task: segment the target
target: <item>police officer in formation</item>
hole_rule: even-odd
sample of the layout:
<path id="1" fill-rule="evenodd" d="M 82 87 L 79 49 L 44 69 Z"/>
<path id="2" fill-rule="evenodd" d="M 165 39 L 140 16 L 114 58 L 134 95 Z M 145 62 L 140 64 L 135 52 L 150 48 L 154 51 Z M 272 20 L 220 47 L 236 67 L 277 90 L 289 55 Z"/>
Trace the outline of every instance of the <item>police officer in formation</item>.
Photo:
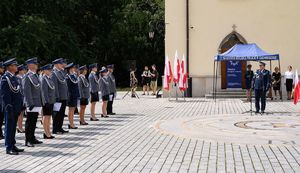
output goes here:
<path id="1" fill-rule="evenodd" d="M 114 115 L 117 114 L 113 112 L 113 103 L 114 99 L 116 96 L 116 85 L 115 78 L 113 74 L 114 69 L 114 65 L 112 64 L 113 65 L 109 65 L 107 66 L 108 72 L 108 80 L 110 88 L 110 96 L 107 107 L 107 114 L 110 115 Z"/>
<path id="2" fill-rule="evenodd" d="M 56 96 L 54 82 L 53 82 L 51 77 L 52 73 L 52 64 L 48 64 L 42 67 L 41 68 L 42 72 L 41 81 L 42 88 L 43 104 L 43 119 L 44 135 L 44 139 L 52 139 L 56 138 L 51 134 L 50 126 L 51 122 L 51 118 L 53 114 L 53 110 L 54 104 L 56 101 Z"/>
<path id="3" fill-rule="evenodd" d="M 79 71 L 78 84 L 80 93 L 80 110 L 79 114 L 80 118 L 80 125 L 88 125 L 88 124 L 85 120 L 85 111 L 86 107 L 88 104 L 90 96 L 90 85 L 88 79 L 86 77 L 87 73 L 87 69 L 88 70 L 86 65 L 79 67 Z"/>
<path id="4" fill-rule="evenodd" d="M 71 129 L 76 129 L 79 128 L 75 126 L 74 121 L 74 116 L 75 108 L 77 108 L 78 101 L 80 96 L 79 91 L 78 80 L 77 75 L 76 66 L 74 63 L 70 63 L 65 67 L 67 70 L 67 79 L 66 77 L 68 88 L 68 105 L 69 109 L 68 113 L 69 123 L 68 128 Z"/>
<path id="5" fill-rule="evenodd" d="M 38 63 L 37 58 L 31 58 L 26 61 L 28 71 L 25 76 L 23 84 L 25 101 L 27 109 L 27 116 L 25 126 L 25 134 L 26 138 L 25 141 L 25 145 L 29 147 L 34 147 L 35 144 L 41 144 L 42 142 L 37 139 L 35 135 L 36 124 L 37 122 L 38 116 L 41 111 L 42 105 L 42 95 L 41 84 L 40 79 L 38 73 L 37 75 Z"/>
<path id="6" fill-rule="evenodd" d="M 3 131 L 2 129 L 4 118 L 4 114 L 2 110 L 2 102 L 1 100 L 3 99 L 0 99 L 0 140 L 4 139 Z M 3 75 L 4 69 L 3 62 L 0 62 L 0 80 L 2 76 Z M 0 91 L 0 96 L 1 94 L 1 89 Z"/>
<path id="7" fill-rule="evenodd" d="M 102 103 L 103 101 L 102 108 L 102 112 L 101 117 L 107 118 L 108 116 L 107 109 L 108 101 L 110 100 L 111 94 L 112 93 L 111 90 L 108 74 L 108 70 L 106 68 L 102 68 L 100 72 L 101 76 L 100 81 L 100 90 L 102 97 Z"/>
<path id="8" fill-rule="evenodd" d="M 270 89 L 271 75 L 269 71 L 265 69 L 266 64 L 264 62 L 260 62 L 259 65 L 260 69 L 258 69 L 254 75 L 253 80 L 253 85 L 255 96 L 255 100 L 256 114 L 260 113 L 263 114 L 265 113 L 266 103 L 266 95 L 268 90 Z M 261 106 L 260 104 L 261 101 Z"/>
<path id="9" fill-rule="evenodd" d="M 113 65 L 108 65 L 108 69 L 104 67 L 101 70 L 99 75 L 98 70 L 98 65 L 94 64 L 88 65 L 91 71 L 88 80 L 86 77 L 88 70 L 87 66 L 81 66 L 71 63 L 67 65 L 65 60 L 61 58 L 56 59 L 52 63 L 41 67 L 41 73 L 37 75 L 38 63 L 38 58 L 27 59 L 26 66 L 20 65 L 19 67 L 15 57 L 0 64 L 0 76 L 2 71 L 2 64 L 6 70 L 5 74 L 1 77 L 0 86 L 0 139 L 5 138 L 6 153 L 12 155 L 17 155 L 25 150 L 16 147 L 15 135 L 18 118 L 26 111 L 25 136 L 25 145 L 29 147 L 33 147 L 44 142 L 38 140 L 35 134 L 36 125 L 39 113 L 43 115 L 44 139 L 55 139 L 50 130 L 51 122 L 51 117 L 53 117 L 53 134 L 59 134 L 68 133 L 62 128 L 67 104 L 69 108 L 69 129 L 77 129 L 74 123 L 74 111 L 80 102 L 80 125 L 88 125 L 84 118 L 85 114 L 85 109 L 88 104 L 90 99 L 93 107 L 100 100 L 99 95 L 100 91 L 103 104 L 102 107 L 102 113 L 101 117 L 108 117 L 108 113 L 113 114 L 112 109 L 113 98 L 116 96 L 116 86 L 115 79 L 113 75 Z M 99 121 L 95 116 L 95 106 L 92 110 L 91 121 Z M 58 111 L 54 112 L 54 106 L 57 102 L 61 104 Z M 5 118 L 5 134 L 2 133 L 2 123 Z M 17 126 L 20 128 L 17 132 L 21 132 L 21 126 Z M 23 118 L 18 120 L 22 124 Z M 17 70 L 19 74 L 17 78 L 16 74 Z M 110 102 L 110 106 L 108 109 L 108 102 Z M 27 68 L 28 72 L 25 74 Z M 64 70 L 67 69 L 68 73 Z"/>
<path id="10" fill-rule="evenodd" d="M 4 113 L 5 117 L 5 141 L 6 153 L 10 155 L 18 155 L 19 153 L 24 151 L 24 149 L 19 149 L 16 145 L 15 135 L 16 133 L 16 129 L 18 117 L 21 111 L 22 105 L 23 107 L 23 102 L 20 84 L 15 74 L 17 72 L 17 68 L 18 64 L 15 58 L 5 61 L 3 64 L 6 69 L 6 73 L 2 76 L 1 81 L 1 88 L 0 86 L 1 91 L 2 109 Z"/>
<path id="11" fill-rule="evenodd" d="M 91 116 L 90 120 L 93 121 L 98 121 L 100 120 L 96 118 L 95 113 L 95 107 L 97 102 L 99 102 L 99 98 L 100 84 L 99 86 L 100 77 L 98 73 L 97 75 L 98 67 L 97 63 L 95 63 L 90 65 L 89 64 L 90 73 L 88 78 L 89 80 L 90 85 L 91 103 Z"/>
<path id="12" fill-rule="evenodd" d="M 21 87 L 21 91 L 23 98 L 24 102 L 23 105 L 22 110 L 18 118 L 17 127 L 17 132 L 20 133 L 25 133 L 25 130 L 23 128 L 23 121 L 24 115 L 26 108 L 24 97 L 24 94 L 23 81 L 26 75 L 27 71 L 27 67 L 24 65 L 22 64 L 18 66 L 18 71 L 16 76 L 18 79 Z"/>
<path id="13" fill-rule="evenodd" d="M 65 66 L 66 63 L 64 59 L 60 58 L 55 60 L 52 63 L 54 64 L 52 77 L 51 77 L 55 87 L 56 97 L 56 101 L 61 104 L 59 111 L 55 112 L 53 118 L 53 134 L 60 134 L 67 133 L 69 132 L 63 129 L 63 125 L 67 103 L 68 97 L 68 88 L 66 78 L 66 74 L 64 70 Z"/>

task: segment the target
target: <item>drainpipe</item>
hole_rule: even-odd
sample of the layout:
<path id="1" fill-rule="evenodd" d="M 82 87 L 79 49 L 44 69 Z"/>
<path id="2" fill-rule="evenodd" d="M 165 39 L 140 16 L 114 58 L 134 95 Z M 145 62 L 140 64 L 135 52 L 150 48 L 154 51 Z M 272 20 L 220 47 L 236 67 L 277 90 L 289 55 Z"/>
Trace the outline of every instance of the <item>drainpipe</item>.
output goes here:
<path id="1" fill-rule="evenodd" d="M 186 92 L 185 93 L 186 97 L 192 97 L 192 78 L 189 77 L 189 39 L 190 35 L 189 30 L 190 29 L 189 24 L 190 26 L 189 21 L 189 0 L 186 0 L 186 55 L 187 65 L 188 81 L 188 88 Z"/>

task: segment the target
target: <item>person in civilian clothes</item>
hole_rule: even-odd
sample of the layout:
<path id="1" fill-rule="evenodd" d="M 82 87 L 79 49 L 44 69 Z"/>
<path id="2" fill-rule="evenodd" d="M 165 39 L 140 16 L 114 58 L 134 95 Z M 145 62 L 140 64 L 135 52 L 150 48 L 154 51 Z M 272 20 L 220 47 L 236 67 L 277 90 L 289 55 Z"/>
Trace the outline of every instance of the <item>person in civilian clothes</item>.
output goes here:
<path id="1" fill-rule="evenodd" d="M 4 137 L 2 128 L 4 120 L 4 113 L 2 109 L 2 102 L 0 98 L 0 140 L 4 139 Z M 0 79 L 1 79 L 4 72 L 4 69 L 3 62 L 0 62 Z M 0 91 L 0 96 L 1 94 L 1 89 Z"/>
<path id="2" fill-rule="evenodd" d="M 27 111 L 27 114 L 25 126 L 25 145 L 29 147 L 34 147 L 34 144 L 40 144 L 43 142 L 38 140 L 37 140 L 35 136 L 36 125 L 39 113 L 40 112 L 30 112 L 36 107 L 42 107 L 42 106 L 41 83 L 40 82 L 38 74 L 36 72 L 38 68 L 38 62 L 37 58 L 31 58 L 26 61 L 27 66 L 28 70 L 24 78 L 23 88 L 26 106 L 29 111 Z"/>
<path id="3" fill-rule="evenodd" d="M 251 91 L 252 93 L 251 88 L 252 88 L 251 86 L 254 74 L 251 68 L 252 68 L 252 65 L 250 64 L 247 65 L 247 70 L 244 77 L 246 85 L 246 89 L 247 99 L 249 102 L 251 99 Z"/>
<path id="4" fill-rule="evenodd" d="M 146 94 L 145 92 L 147 91 L 147 95 L 149 95 L 149 90 L 151 79 L 151 73 L 149 69 L 148 70 L 148 66 L 146 66 L 145 65 L 144 70 L 141 76 L 142 76 L 143 93 L 142 95 L 145 95 Z"/>
<path id="5" fill-rule="evenodd" d="M 112 64 L 113 65 L 109 65 L 107 66 L 108 72 L 108 79 L 110 86 L 110 92 L 111 90 L 110 96 L 107 107 L 107 114 L 109 115 L 113 115 L 117 114 L 113 112 L 113 103 L 114 99 L 116 96 L 116 83 L 115 78 L 113 74 L 114 69 L 114 65 Z"/>
<path id="6" fill-rule="evenodd" d="M 89 68 L 91 71 L 88 78 L 89 80 L 90 85 L 91 103 L 91 116 L 90 120 L 93 121 L 98 121 L 100 120 L 96 118 L 95 113 L 95 108 L 96 104 L 99 100 L 99 93 L 98 93 L 100 88 L 99 85 L 99 78 L 97 74 L 96 75 L 98 68 L 96 63 L 89 65 Z"/>
<path id="7" fill-rule="evenodd" d="M 17 71 L 17 62 L 14 57 L 13 59 L 6 60 L 3 64 L 6 69 L 6 73 L 2 76 L 1 80 L 1 84 L 0 88 L 1 92 L 2 108 L 4 112 L 5 118 L 5 140 L 6 154 L 11 155 L 18 155 L 19 153 L 24 151 L 24 149 L 19 149 L 21 148 L 16 147 L 16 143 L 15 136 L 16 132 L 17 120 L 23 106 L 23 102 L 22 95 L 20 88 L 21 87 L 15 74 Z"/>
<path id="8" fill-rule="evenodd" d="M 18 71 L 16 76 L 18 79 L 21 86 L 21 92 L 23 96 L 24 91 L 23 90 L 22 83 L 23 85 L 23 80 L 27 71 L 26 65 L 25 67 L 23 64 L 18 66 Z M 20 114 L 18 118 L 17 128 L 17 132 L 20 133 L 25 133 L 25 130 L 23 128 L 23 123 L 24 113 L 26 109 L 25 103 Z"/>
<path id="9" fill-rule="evenodd" d="M 75 109 L 77 106 L 80 95 L 79 94 L 79 90 L 77 74 L 75 64 L 73 63 L 71 63 L 66 66 L 67 71 L 68 71 L 66 80 L 67 80 L 69 96 L 68 102 L 69 112 L 68 110 L 69 126 L 68 124 L 69 129 L 76 129 L 79 128 L 74 125 L 74 115 Z"/>
<path id="10" fill-rule="evenodd" d="M 156 66 L 154 63 L 152 66 L 151 78 L 151 82 L 150 84 L 152 91 L 152 95 L 156 95 L 157 87 L 157 82 L 159 75 L 158 70 L 157 72 Z"/>
<path id="11" fill-rule="evenodd" d="M 86 107 L 88 104 L 88 100 L 90 96 L 90 86 L 88 80 L 86 78 L 87 71 L 87 67 L 85 66 L 81 66 L 79 69 L 80 72 L 78 80 L 80 82 L 78 82 L 80 97 L 80 113 L 79 111 L 80 119 L 80 125 L 88 125 L 88 124 L 85 120 L 85 111 Z"/>
<path id="12" fill-rule="evenodd" d="M 56 102 L 61 103 L 61 106 L 59 111 L 58 112 L 54 112 L 53 121 L 53 134 L 60 134 L 67 133 L 69 132 L 63 129 L 63 124 L 65 115 L 65 111 L 67 103 L 68 97 L 68 88 L 66 80 L 66 76 L 64 70 L 64 59 L 60 58 L 55 60 L 52 63 L 54 64 L 53 71 L 51 78 L 54 83 L 55 89 Z"/>
<path id="13" fill-rule="evenodd" d="M 107 114 L 107 105 L 109 100 L 109 96 L 111 92 L 110 90 L 110 86 L 108 76 L 108 70 L 104 68 L 100 72 L 102 77 L 100 79 L 100 86 L 102 97 L 102 113 L 101 117 L 108 118 L 106 117 L 110 117 Z"/>
<path id="14" fill-rule="evenodd" d="M 42 69 L 43 73 L 41 81 L 42 89 L 43 101 L 44 105 L 42 109 L 43 109 L 43 118 L 44 136 L 43 134 L 44 139 L 52 139 L 56 137 L 52 136 L 50 128 L 51 124 L 51 118 L 53 114 L 53 108 L 55 101 L 56 103 L 55 88 L 54 83 L 51 78 L 52 72 L 52 64 L 48 64 L 40 68 Z"/>
<path id="15" fill-rule="evenodd" d="M 261 109 L 261 114 L 264 114 L 265 109 L 266 105 L 266 94 L 268 90 L 269 92 L 270 86 L 271 76 L 269 71 L 265 69 L 265 65 L 267 65 L 263 62 L 260 62 L 260 69 L 256 71 L 256 72 L 254 75 L 253 82 L 253 86 L 255 94 L 255 102 L 256 112 L 254 113 L 258 114 Z M 261 102 L 261 108 L 260 105 L 260 100 Z"/>
<path id="16" fill-rule="evenodd" d="M 289 64 L 288 69 L 285 73 L 284 77 L 285 79 L 285 83 L 284 83 L 286 86 L 287 96 L 287 100 L 291 100 L 292 96 L 293 84 L 294 80 L 293 82 L 294 78 L 294 72 L 292 70 L 292 65 L 291 67 Z"/>
<path id="17" fill-rule="evenodd" d="M 281 74 L 278 67 L 275 67 L 274 71 L 272 75 L 272 85 L 275 95 L 275 100 L 277 100 L 277 93 L 279 93 L 281 101 L 282 99 L 281 84 Z"/>

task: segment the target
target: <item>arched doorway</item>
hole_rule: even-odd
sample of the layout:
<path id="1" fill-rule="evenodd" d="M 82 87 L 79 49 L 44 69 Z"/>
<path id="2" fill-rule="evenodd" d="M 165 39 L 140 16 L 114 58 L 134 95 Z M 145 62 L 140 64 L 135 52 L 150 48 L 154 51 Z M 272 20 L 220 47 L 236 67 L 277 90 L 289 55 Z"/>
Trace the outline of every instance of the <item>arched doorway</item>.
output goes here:
<path id="1" fill-rule="evenodd" d="M 231 48 L 236 44 L 247 44 L 247 42 L 239 33 L 235 31 L 235 27 L 234 30 L 223 39 L 219 47 L 219 53 L 223 53 L 230 49 Z M 228 86 L 228 81 L 229 83 L 231 79 L 227 79 L 228 66 L 228 62 L 226 61 L 222 61 L 221 64 L 221 88 L 224 89 L 230 88 L 232 87 Z M 241 87 L 239 88 L 245 88 L 245 80 L 243 76 L 245 75 L 247 62 L 245 61 L 240 61 L 236 63 L 239 63 L 241 71 L 241 74 L 239 74 L 241 77 Z"/>

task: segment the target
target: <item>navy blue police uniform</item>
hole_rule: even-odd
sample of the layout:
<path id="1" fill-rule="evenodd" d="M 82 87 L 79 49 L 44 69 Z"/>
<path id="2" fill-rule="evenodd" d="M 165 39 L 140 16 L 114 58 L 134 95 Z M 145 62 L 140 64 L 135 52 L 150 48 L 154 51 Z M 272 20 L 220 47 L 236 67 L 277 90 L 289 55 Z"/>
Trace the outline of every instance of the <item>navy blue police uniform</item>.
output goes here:
<path id="1" fill-rule="evenodd" d="M 68 97 L 69 95 L 68 102 L 68 106 L 71 107 L 77 107 L 78 101 L 80 96 L 79 92 L 78 79 L 76 74 L 68 73 L 66 78 L 68 87 Z M 69 69 L 74 67 L 76 66 L 72 63 L 71 63 L 66 66 L 66 69 Z"/>
<path id="2" fill-rule="evenodd" d="M 264 113 L 266 106 L 266 94 L 267 92 L 270 88 L 270 81 L 271 81 L 270 77 L 270 73 L 268 70 L 264 69 L 265 70 L 257 70 L 253 78 L 253 85 L 255 96 L 255 101 L 256 113 L 259 113 L 260 109 L 262 114 L 263 113 Z M 261 62 L 260 64 L 265 66 L 265 63 Z M 261 100 L 261 106 L 260 103 L 259 103 Z"/>
<path id="3" fill-rule="evenodd" d="M 22 152 L 25 150 L 21 149 L 20 149 L 15 146 L 16 142 L 15 138 L 17 121 L 22 108 L 23 102 L 20 84 L 17 77 L 12 73 L 8 71 L 6 71 L 6 73 L 2 76 L 1 81 L 1 91 L 2 108 L 4 113 L 5 119 L 5 139 L 6 153 L 12 155 L 18 155 L 18 152 Z M 13 58 L 3 63 L 4 66 L 7 67 L 11 65 L 17 65 L 17 61 Z"/>
<path id="4" fill-rule="evenodd" d="M 0 140 L 4 139 L 3 131 L 2 128 L 4 120 L 4 114 L 2 110 L 3 109 L 0 109 Z M 4 70 L 3 67 L 3 62 L 0 62 L 0 68 Z M 2 102 L 0 98 L 0 108 L 3 108 L 2 107 Z M 0 80 L 2 78 L 2 74 L 0 74 Z M 0 91 L 0 96 L 1 94 L 1 89 Z"/>

